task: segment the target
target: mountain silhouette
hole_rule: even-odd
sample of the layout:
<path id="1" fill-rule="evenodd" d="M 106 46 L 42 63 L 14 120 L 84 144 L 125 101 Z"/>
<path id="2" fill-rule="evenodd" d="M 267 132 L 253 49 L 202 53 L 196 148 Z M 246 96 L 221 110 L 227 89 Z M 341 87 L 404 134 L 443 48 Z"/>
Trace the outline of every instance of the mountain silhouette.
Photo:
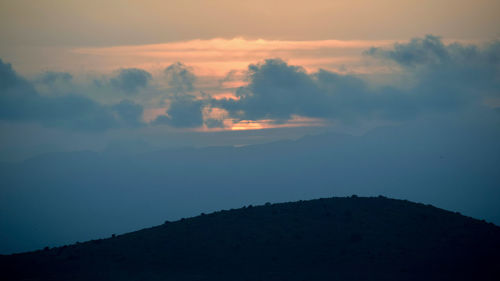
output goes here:
<path id="1" fill-rule="evenodd" d="M 108 238 L 21 254 L 0 256 L 0 280 L 7 280 L 364 280 L 500 280 L 500 227 L 452 212 L 427 205 L 382 197 L 359 197 L 353 196 L 346 198 L 324 198 L 315 200 L 244 207 L 239 209 L 224 210 L 172 222 L 167 221 L 162 225 Z"/>

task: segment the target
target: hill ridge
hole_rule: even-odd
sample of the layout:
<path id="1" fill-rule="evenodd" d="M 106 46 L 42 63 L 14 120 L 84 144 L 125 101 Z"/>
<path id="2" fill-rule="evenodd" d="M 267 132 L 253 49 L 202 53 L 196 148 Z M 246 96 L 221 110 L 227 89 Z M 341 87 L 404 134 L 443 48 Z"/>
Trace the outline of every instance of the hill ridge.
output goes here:
<path id="1" fill-rule="evenodd" d="M 382 197 L 362 197 L 352 196 L 328 198 L 254 206 L 250 205 L 237 209 L 218 211 L 172 222 L 108 238 L 49 249 L 0 257 L 0 278 L 7 280 L 227 280 L 468 280 L 480 277 L 484 280 L 495 280 L 500 272 L 495 265 L 500 264 L 500 227 L 429 205 Z"/>

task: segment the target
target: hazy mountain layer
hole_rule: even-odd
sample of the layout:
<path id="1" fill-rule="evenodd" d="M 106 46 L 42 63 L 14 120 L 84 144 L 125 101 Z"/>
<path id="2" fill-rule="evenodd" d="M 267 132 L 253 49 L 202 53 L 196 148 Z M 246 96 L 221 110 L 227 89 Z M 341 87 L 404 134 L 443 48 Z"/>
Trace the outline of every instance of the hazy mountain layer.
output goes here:
<path id="1" fill-rule="evenodd" d="M 108 236 L 114 233 L 124 233 L 162 223 L 166 219 L 175 220 L 221 209 L 237 208 L 244 205 L 303 200 L 324 197 L 357 195 L 368 196 L 384 196 L 431 204 L 500 225 L 500 136 L 499 132 L 482 133 L 471 130 L 464 131 L 447 123 L 439 126 L 434 122 L 432 126 L 425 123 L 415 127 L 381 128 L 362 136 L 328 134 L 305 137 L 295 141 L 285 141 L 241 147 L 218 147 L 192 148 L 134 153 L 135 150 L 99 152 L 84 151 L 46 154 L 18 163 L 0 163 L 0 230 L 0 255 L 68 244 Z"/>

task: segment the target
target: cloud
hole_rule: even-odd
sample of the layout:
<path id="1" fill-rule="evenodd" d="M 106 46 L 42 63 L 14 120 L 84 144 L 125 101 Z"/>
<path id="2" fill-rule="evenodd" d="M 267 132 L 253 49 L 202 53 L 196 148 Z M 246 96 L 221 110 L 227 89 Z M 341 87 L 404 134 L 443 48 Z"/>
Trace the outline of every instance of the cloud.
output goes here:
<path id="1" fill-rule="evenodd" d="M 195 80 L 196 82 L 196 77 L 193 73 L 190 68 L 183 64 L 179 62 L 172 64 L 165 69 L 164 72 L 166 76 L 166 80 L 169 86 L 173 89 L 174 93 L 183 93 L 193 91 Z"/>
<path id="2" fill-rule="evenodd" d="M 395 44 L 393 49 L 372 48 L 364 53 L 370 56 L 395 63 L 405 68 L 403 69 L 413 73 L 421 80 L 420 85 L 429 82 L 433 82 L 432 85 L 441 80 L 445 85 L 448 82 L 455 82 L 451 84 L 463 86 L 465 90 L 475 89 L 480 90 L 486 87 L 498 86 L 500 75 L 500 41 L 496 40 L 483 46 L 471 45 L 456 43 L 445 45 L 439 37 L 428 35 L 423 38 L 416 38 L 404 44 Z"/>
<path id="3" fill-rule="evenodd" d="M 73 78 L 72 74 L 65 72 L 61 72 L 47 71 L 42 73 L 38 79 L 36 79 L 36 82 L 39 83 L 50 85 L 57 83 L 70 83 Z"/>
<path id="4" fill-rule="evenodd" d="M 475 45 L 456 43 L 445 45 L 439 36 L 427 35 L 422 38 L 414 38 L 406 43 L 395 43 L 392 49 L 377 48 L 373 47 L 366 51 L 365 54 L 376 57 L 393 61 L 402 66 L 412 68 L 422 66 L 429 68 L 441 67 L 453 65 L 456 68 L 492 67 L 498 69 L 498 65 L 500 61 L 500 41 L 494 41 L 482 47 Z"/>
<path id="5" fill-rule="evenodd" d="M 365 54 L 382 60 L 400 65 L 403 71 L 416 77 L 416 84 L 408 89 L 404 90 L 389 86 L 377 87 L 369 87 L 364 80 L 355 75 L 342 75 L 321 69 L 313 73 L 307 73 L 302 67 L 290 65 L 279 59 L 270 59 L 258 64 L 252 64 L 248 68 L 249 85 L 240 88 L 235 92 L 239 99 L 227 99 L 211 100 L 212 105 L 227 110 L 232 118 L 240 120 L 252 120 L 273 119 L 278 121 L 289 120 L 294 115 L 332 119 L 348 122 L 364 120 L 402 120 L 415 117 L 418 113 L 429 112 L 445 112 L 471 106 L 478 106 L 483 98 L 489 96 L 498 96 L 500 85 L 500 42 L 496 41 L 482 47 L 457 43 L 445 45 L 439 37 L 429 35 L 423 38 L 415 38 L 406 43 L 396 43 L 392 49 L 370 48 Z"/>
<path id="6" fill-rule="evenodd" d="M 120 69 L 118 74 L 114 77 L 110 79 L 110 83 L 113 87 L 122 91 L 129 94 L 136 93 L 139 89 L 147 86 L 149 82 L 152 78 L 152 75 L 148 72 L 144 70 L 135 68 L 128 68 L 124 69 Z"/>
<path id="7" fill-rule="evenodd" d="M 244 120 L 273 119 L 285 120 L 290 119 L 292 114 L 316 117 L 324 116 L 329 110 L 326 100 L 329 98 L 319 87 L 312 76 L 308 75 L 304 69 L 298 66 L 292 66 L 279 59 L 269 59 L 260 64 L 253 64 L 248 67 L 248 75 L 250 82 L 248 86 L 241 87 L 235 92 L 239 100 L 231 99 L 222 99 L 218 101 L 213 101 L 214 105 L 219 106 L 228 111 L 232 117 Z"/>
<path id="8" fill-rule="evenodd" d="M 352 120 L 362 118 L 387 117 L 397 115 L 396 111 L 401 111 L 400 108 L 389 108 L 393 106 L 411 107 L 410 102 L 398 97 L 398 93 L 395 89 L 387 88 L 380 92 L 369 89 L 364 81 L 352 75 L 341 75 L 324 70 L 309 74 L 302 67 L 290 65 L 279 59 L 269 59 L 261 63 L 248 66 L 248 73 L 250 82 L 247 86 L 239 88 L 235 93 L 240 99 L 226 99 L 212 100 L 212 105 L 227 110 L 232 117 L 241 120 L 250 120 L 273 119 L 279 122 L 289 120 L 295 115 L 317 118 L 337 118 L 345 120 Z M 410 111 L 400 113 L 401 118 Z"/>
<path id="9" fill-rule="evenodd" d="M 33 85 L 38 93 L 43 96 L 61 96 L 66 95 L 70 92 L 75 92 L 75 84 L 73 79 L 73 75 L 67 72 L 45 71 L 40 74 L 30 81 Z"/>
<path id="10" fill-rule="evenodd" d="M 26 81 L 17 75 L 13 69 L 11 64 L 9 63 L 5 63 L 1 58 L 0 60 L 0 90 L 4 91 L 10 88 L 17 87 L 25 87 L 25 88 L 29 87 L 27 81 Z"/>
<path id="11" fill-rule="evenodd" d="M 189 93 L 195 89 L 194 84 L 196 80 L 196 76 L 192 72 L 191 68 L 179 62 L 177 62 L 165 68 L 164 72 L 170 92 L 170 94 L 168 99 L 170 103 L 165 115 L 159 115 L 150 123 L 153 125 L 166 125 L 177 128 L 196 128 L 202 126 L 204 122 L 203 115 L 203 108 L 207 102 L 201 97 L 197 97 Z"/>
<path id="12" fill-rule="evenodd" d="M 199 127 L 203 125 L 203 116 L 202 112 L 204 101 L 198 100 L 193 96 L 187 95 L 183 95 L 174 98 L 171 102 L 169 109 L 166 111 L 167 115 L 161 115 L 156 118 L 152 123 L 155 125 L 168 125 L 173 127 L 182 128 L 192 128 Z"/>
<path id="13" fill-rule="evenodd" d="M 387 61 L 395 63 L 403 68 L 403 70 L 413 74 L 417 80 L 417 84 L 412 91 L 422 106 L 429 110 L 448 110 L 471 105 L 487 97 L 499 97 L 500 79 L 500 41 L 494 41 L 483 46 L 469 45 L 457 43 L 445 45 L 439 37 L 428 35 L 423 38 L 416 38 L 404 44 L 395 44 L 392 50 L 372 48 L 366 52 L 367 55 Z"/>
<path id="14" fill-rule="evenodd" d="M 393 60 L 399 64 L 409 67 L 426 64 L 438 64 L 450 59 L 451 58 L 446 47 L 438 36 L 427 35 L 423 38 L 414 38 L 408 43 L 401 44 L 399 43 L 394 44 L 394 50 L 386 50 L 373 47 L 364 53 L 369 55 L 382 57 L 388 59 Z"/>
<path id="15" fill-rule="evenodd" d="M 197 79 L 191 68 L 179 62 L 164 68 L 164 77 L 168 85 L 162 89 L 162 83 L 155 83 L 145 95 L 134 97 L 136 101 L 146 105 L 153 125 L 164 124 L 178 128 L 196 128 L 204 125 L 209 128 L 223 127 L 224 122 L 233 124 L 241 121 L 264 122 L 268 124 L 286 124 L 295 118 L 311 118 L 337 122 L 351 127 L 368 122 L 408 120 L 427 113 L 442 113 L 474 107 L 489 111 L 498 102 L 500 83 L 500 41 L 495 41 L 483 46 L 469 45 L 458 43 L 446 44 L 438 37 L 429 35 L 385 48 L 371 48 L 364 53 L 377 60 L 379 65 L 395 64 L 399 71 L 414 78 L 413 83 L 404 88 L 387 85 L 371 85 L 361 76 L 354 74 L 340 74 L 321 69 L 310 73 L 302 66 L 290 64 L 280 59 L 268 59 L 256 64 L 250 64 L 245 72 L 231 72 L 223 79 L 210 82 L 205 77 L 199 85 L 205 85 L 207 94 L 194 93 Z M 148 85 L 153 78 L 148 72 L 136 68 L 121 69 L 116 76 L 103 82 L 104 91 L 93 91 L 100 86 L 98 82 L 92 87 L 41 87 L 18 76 L 10 65 L 2 62 L 0 84 L 3 88 L 0 118 L 38 122 L 47 126 L 103 130 L 107 128 L 142 126 L 142 106 L 129 101 L 122 101 L 122 95 L 114 95 L 113 87 L 129 93 L 133 93 Z M 45 72 L 38 81 L 55 84 L 72 79 L 71 74 L 62 72 Z M 207 112 L 220 110 L 227 113 L 221 118 L 212 121 L 213 116 L 203 115 L 203 109 Z M 228 89 L 224 83 L 233 81 L 237 75 L 246 82 Z M 490 108 L 484 106 L 484 99 L 492 100 Z M 85 95 L 67 95 L 74 90 Z"/>
<path id="16" fill-rule="evenodd" d="M 100 131 L 112 128 L 127 127 L 137 127 L 141 122 L 142 107 L 127 101 L 123 101 L 118 104 L 109 106 L 98 103 L 86 97 L 78 95 L 67 95 L 55 97 L 48 97 L 40 95 L 36 90 L 31 83 L 16 74 L 11 65 L 0 60 L 0 120 L 34 122 L 36 122 L 48 127 L 55 127 L 69 129 L 89 131 Z"/>

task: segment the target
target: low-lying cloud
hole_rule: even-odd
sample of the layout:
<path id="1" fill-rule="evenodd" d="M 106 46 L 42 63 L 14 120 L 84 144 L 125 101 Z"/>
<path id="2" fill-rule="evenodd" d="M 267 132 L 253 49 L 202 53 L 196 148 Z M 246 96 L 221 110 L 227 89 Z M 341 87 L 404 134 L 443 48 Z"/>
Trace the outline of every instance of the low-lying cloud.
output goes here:
<path id="1" fill-rule="evenodd" d="M 86 97 L 81 95 L 70 94 L 56 97 L 48 97 L 40 95 L 31 83 L 15 73 L 11 65 L 0 60 L 0 120 L 11 121 L 37 122 L 43 124 L 44 126 L 87 131 L 100 131 L 112 128 L 131 127 L 136 127 L 141 123 L 142 113 L 142 107 L 131 102 L 122 101 L 121 103 L 114 105 L 104 105 Z"/>

